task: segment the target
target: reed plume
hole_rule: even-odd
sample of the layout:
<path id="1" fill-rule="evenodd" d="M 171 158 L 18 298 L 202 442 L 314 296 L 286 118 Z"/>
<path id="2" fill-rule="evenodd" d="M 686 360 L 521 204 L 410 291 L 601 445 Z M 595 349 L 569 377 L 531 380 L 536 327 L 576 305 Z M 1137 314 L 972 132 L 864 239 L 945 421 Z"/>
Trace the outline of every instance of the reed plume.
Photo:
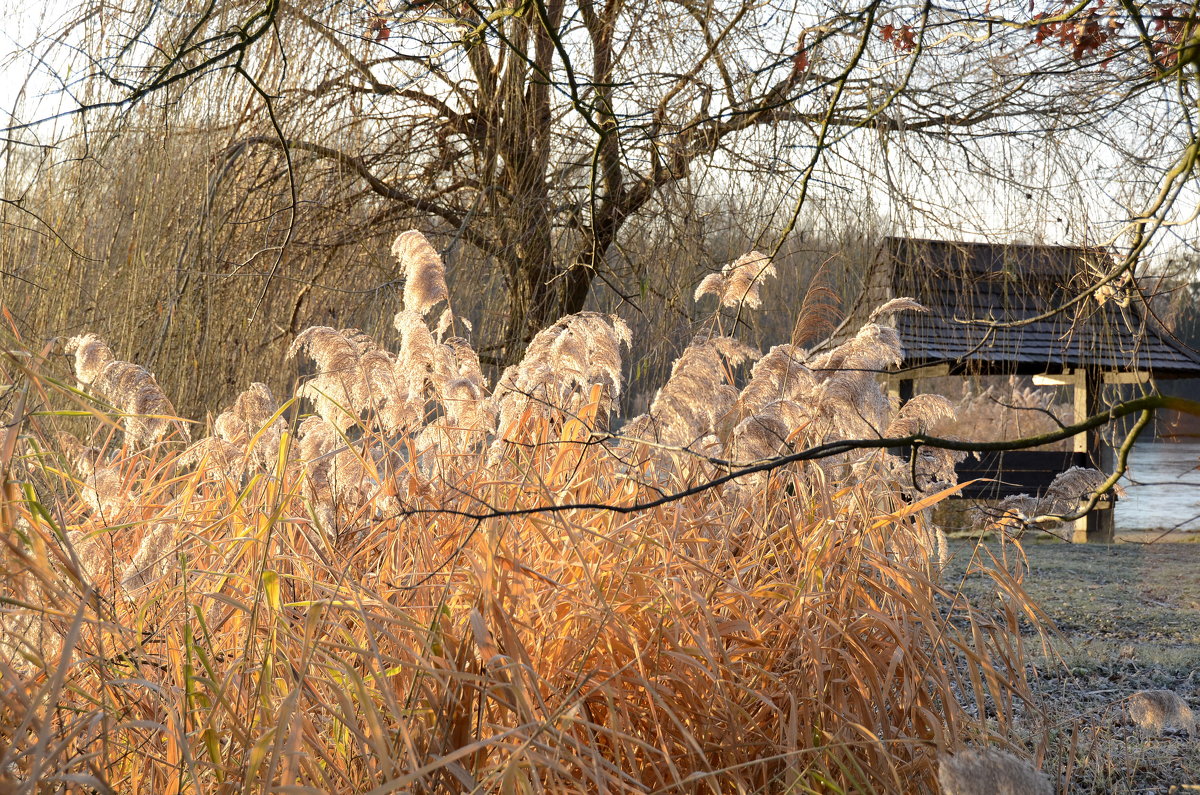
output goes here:
<path id="1" fill-rule="evenodd" d="M 93 333 L 87 333 L 68 340 L 65 346 L 65 352 L 74 355 L 76 379 L 81 389 L 86 388 L 93 383 L 107 364 L 114 361 L 115 357 L 108 345 L 97 335 Z"/>
<path id="2" fill-rule="evenodd" d="M 308 417 L 298 427 L 298 457 L 304 469 L 302 487 L 304 496 L 309 502 L 322 529 L 329 534 L 337 534 L 339 508 L 352 510 L 358 507 L 358 490 L 348 483 L 345 463 L 339 466 L 338 457 L 344 454 L 345 439 L 336 426 L 319 417 Z"/>
<path id="3" fill-rule="evenodd" d="M 93 513 L 113 522 L 120 510 L 131 496 L 125 486 L 125 480 L 118 462 L 107 459 L 102 450 L 93 446 L 84 446 L 73 434 L 62 432 L 57 435 L 58 447 L 70 463 L 81 485 L 81 497 Z"/>
<path id="4" fill-rule="evenodd" d="M 15 683 L 47 666 L 61 650 L 62 636 L 44 611 L 46 606 L 52 602 L 45 586 L 32 571 L 15 569 L 6 573 L 5 583 L 5 602 L 0 604 L 0 682 Z M 14 530 L 29 537 L 37 532 L 23 515 L 16 520 Z"/>
<path id="5" fill-rule="evenodd" d="M 406 309 L 397 313 L 393 319 L 393 325 L 400 334 L 400 349 L 396 358 L 395 373 L 398 381 L 406 385 L 410 399 L 423 401 L 426 397 L 435 395 L 438 387 L 457 373 L 457 362 L 453 349 L 438 343 L 418 312 Z"/>
<path id="6" fill-rule="evenodd" d="M 1103 472 L 1090 468 L 1074 466 L 1057 475 L 1051 483 L 1046 492 L 1046 498 L 1051 504 L 1064 506 L 1076 504 L 1087 498 L 1107 480 L 1107 476 Z"/>
<path id="7" fill-rule="evenodd" d="M 1037 526 L 1048 530 L 1059 526 L 1061 522 L 1051 517 L 1073 513 L 1107 480 L 1107 476 L 1098 470 L 1075 466 L 1061 473 L 1055 477 L 1043 496 L 1037 497 L 1026 494 L 1012 495 L 1003 499 L 993 508 L 982 508 L 978 511 L 975 523 L 976 529 L 1001 529 L 1019 533 L 1028 527 Z"/>
<path id="8" fill-rule="evenodd" d="M 924 393 L 913 396 L 900 407 L 884 432 L 884 436 L 892 438 L 902 437 L 927 432 L 939 422 L 953 419 L 955 415 L 954 404 L 945 396 L 929 393 Z"/>
<path id="9" fill-rule="evenodd" d="M 805 292 L 804 298 L 795 319 L 789 344 L 798 348 L 803 345 L 822 340 L 835 331 L 842 316 L 839 306 L 840 300 L 838 293 L 830 285 L 826 267 L 828 263 L 824 263 L 814 276 Z"/>
<path id="10" fill-rule="evenodd" d="M 600 386 L 603 396 L 596 416 L 607 418 L 614 410 L 621 393 L 622 367 L 621 348 L 631 344 L 631 333 L 626 323 L 615 315 L 593 312 L 582 312 L 567 316 L 535 335 L 519 364 L 506 369 L 499 379 L 491 403 L 498 416 L 498 427 L 503 433 L 527 408 L 539 416 L 547 416 L 555 410 L 576 414 L 589 398 L 593 387 Z"/>
<path id="11" fill-rule="evenodd" d="M 792 433 L 782 411 L 783 406 L 782 402 L 774 402 L 761 411 L 739 423 L 733 430 L 726 448 L 730 459 L 741 464 L 746 464 L 775 457 L 793 451 L 793 447 L 788 443 Z"/>
<path id="12" fill-rule="evenodd" d="M 401 274 L 405 281 L 403 292 L 403 308 L 422 317 L 441 301 L 449 302 L 449 294 L 445 280 L 445 267 L 441 258 L 422 233 L 416 230 L 409 230 L 398 235 L 393 244 L 392 251 L 400 266 Z M 448 328 L 451 316 L 446 316 L 442 321 Z"/>
<path id="13" fill-rule="evenodd" d="M 188 467 L 201 464 L 209 471 L 229 480 L 238 480 L 249 466 L 270 471 L 275 465 L 284 429 L 283 420 L 277 417 L 272 421 L 277 409 L 275 398 L 266 384 L 255 382 L 236 397 L 232 406 L 220 414 L 212 424 L 213 435 L 200 440 L 187 449 L 178 460 L 178 466 Z"/>
<path id="14" fill-rule="evenodd" d="M 175 549 L 174 544 L 176 524 L 168 520 L 153 525 L 146 533 L 129 563 L 120 575 L 120 583 L 125 592 L 136 592 L 153 584 L 173 570 L 175 562 L 173 558 Z"/>
<path id="15" fill-rule="evenodd" d="M 921 396 L 899 411 L 882 389 L 876 377 L 903 359 L 899 336 L 893 327 L 872 322 L 865 325 L 854 337 L 836 348 L 814 356 L 792 344 L 776 346 L 753 367 L 750 380 L 715 426 L 718 437 L 724 440 L 727 457 L 741 464 L 794 451 L 796 445 L 811 445 L 834 440 L 904 435 L 954 414 L 950 402 L 935 396 Z M 875 451 L 849 452 L 821 459 L 807 473 L 818 483 L 832 477 L 865 481 L 882 473 L 908 495 L 923 495 L 958 482 L 954 467 L 963 455 L 933 448 L 924 450 L 911 462 Z M 877 308 L 871 317 L 879 320 L 899 311 L 924 309 L 911 299 L 896 299 Z M 931 536 L 931 549 L 940 540 Z M 756 486 L 761 477 L 746 481 Z"/>
<path id="16" fill-rule="evenodd" d="M 357 330 L 350 329 L 341 331 L 325 326 L 314 326 L 306 329 L 296 336 L 285 355 L 290 359 L 304 352 L 317 364 L 317 374 L 297 391 L 297 395 L 312 402 L 316 411 L 324 421 L 343 431 L 358 421 L 365 402 L 359 362 L 365 347 Z"/>
<path id="17" fill-rule="evenodd" d="M 923 305 L 915 299 L 910 297 L 897 297 L 887 301 L 874 309 L 868 317 L 868 323 L 875 323 L 882 319 L 901 311 L 929 312 L 928 308 Z"/>
<path id="18" fill-rule="evenodd" d="M 810 395 L 814 418 L 810 428 L 810 438 L 821 441 L 839 438 L 868 438 L 882 434 L 895 407 L 876 382 L 876 376 L 900 363 L 902 356 L 898 336 L 893 329 L 867 323 L 852 339 L 835 349 L 810 360 L 809 367 L 818 376 Z"/>
<path id="19" fill-rule="evenodd" d="M 184 469 L 195 468 L 201 470 L 209 477 L 238 482 L 245 471 L 245 449 L 222 438 L 218 435 L 205 437 L 195 442 L 182 452 L 176 462 L 178 466 Z"/>
<path id="20" fill-rule="evenodd" d="M 457 443 L 464 443 L 478 432 L 492 429 L 492 413 L 486 401 L 486 381 L 482 373 L 478 356 L 465 339 L 453 336 L 439 343 L 418 313 L 403 309 L 394 318 L 394 324 L 401 335 L 401 344 L 395 367 L 395 377 L 398 384 L 404 384 L 407 391 L 409 428 L 418 434 L 431 416 L 435 418 L 438 431 L 425 435 L 417 447 L 422 448 L 436 440 L 440 431 L 467 431 L 467 436 L 451 433 Z"/>
<path id="21" fill-rule="evenodd" d="M 132 363 L 115 359 L 107 345 L 96 334 L 86 334 L 68 339 L 65 348 L 66 352 L 75 354 L 75 373 L 80 385 L 103 397 L 122 414 L 122 425 L 128 440 L 133 447 L 144 447 L 158 442 L 174 424 L 185 439 L 189 436 L 187 429 L 176 421 L 174 408 L 151 373 L 144 368 Z"/>
<path id="22" fill-rule="evenodd" d="M 891 457 L 889 461 L 891 473 L 905 493 L 924 496 L 956 484 L 958 480 L 956 465 L 967 458 L 967 452 L 921 446 L 909 460 Z M 940 395 L 925 393 L 915 395 L 899 407 L 883 433 L 884 437 L 895 438 L 926 433 L 939 424 L 955 419 L 955 406 L 950 400 Z M 939 547 L 944 548 L 945 536 L 938 536 Z"/>
<path id="23" fill-rule="evenodd" d="M 750 379 L 741 390 L 734 404 L 716 423 L 716 432 L 719 438 L 728 439 L 732 431 L 748 418 L 764 412 L 770 404 L 781 400 L 791 404 L 808 399 L 812 390 L 818 382 L 817 376 L 805 364 L 808 352 L 792 344 L 776 345 L 753 366 Z M 790 428 L 794 428 L 805 422 L 807 418 L 796 417 Z M 798 406 L 779 407 L 795 416 Z"/>
<path id="24" fill-rule="evenodd" d="M 649 414 L 659 440 L 667 444 L 681 446 L 693 444 L 712 434 L 716 422 L 732 408 L 739 394 L 731 382 L 731 369 L 759 357 L 759 353 L 736 339 L 703 331 L 696 336 L 675 362 L 668 380 L 657 392 L 650 406 Z"/>
<path id="25" fill-rule="evenodd" d="M 697 303 L 704 295 L 715 295 L 721 306 L 728 307 L 744 306 L 753 309 L 761 307 L 760 289 L 764 281 L 776 273 L 775 267 L 769 256 L 756 251 L 752 251 L 723 267 L 721 272 L 707 275 L 698 286 L 693 297 Z"/>

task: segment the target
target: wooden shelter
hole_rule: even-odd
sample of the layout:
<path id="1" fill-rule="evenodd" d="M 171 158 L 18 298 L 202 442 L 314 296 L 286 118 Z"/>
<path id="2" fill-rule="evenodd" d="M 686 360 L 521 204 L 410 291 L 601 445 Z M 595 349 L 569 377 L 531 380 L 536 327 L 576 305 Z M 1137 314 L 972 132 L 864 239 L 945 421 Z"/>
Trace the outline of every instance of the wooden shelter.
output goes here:
<path id="1" fill-rule="evenodd" d="M 1112 267 L 1111 255 L 1104 249 L 1040 245 L 972 243 L 893 237 L 882 242 L 859 297 L 826 345 L 837 345 L 854 335 L 874 308 L 895 297 L 913 297 L 930 309 L 928 313 L 901 312 L 893 320 L 905 352 L 902 366 L 888 376 L 890 388 L 904 400 L 912 395 L 914 379 L 946 375 L 1032 375 L 1035 383 L 1073 386 L 1075 422 L 1098 411 L 1102 385 L 1145 383 L 1151 379 L 1200 377 L 1200 357 L 1176 344 L 1150 320 L 1136 291 L 1115 285 L 1082 300 L 1074 300 Z M 1099 431 L 1077 437 L 1071 452 L 1014 451 L 960 464 L 960 480 L 984 477 L 996 479 L 965 490 L 962 496 L 991 500 L 1016 493 L 1038 493 L 1058 473 L 1072 465 L 1106 467 Z M 1111 506 L 1076 522 L 1075 540 L 1112 541 L 1112 515 Z"/>

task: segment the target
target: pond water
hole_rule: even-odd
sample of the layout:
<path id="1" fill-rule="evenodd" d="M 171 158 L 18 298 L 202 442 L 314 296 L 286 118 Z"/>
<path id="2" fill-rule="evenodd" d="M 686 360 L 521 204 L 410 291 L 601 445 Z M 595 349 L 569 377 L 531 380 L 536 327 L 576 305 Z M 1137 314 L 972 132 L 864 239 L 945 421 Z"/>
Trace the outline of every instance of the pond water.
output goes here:
<path id="1" fill-rule="evenodd" d="M 1178 526 L 1180 530 L 1200 531 L 1200 471 L 1196 468 L 1200 461 L 1200 443 L 1159 443 L 1136 444 L 1131 453 L 1129 471 L 1121 481 L 1127 492 L 1126 496 L 1118 501 L 1114 519 L 1117 532 L 1131 530 L 1166 529 Z"/>

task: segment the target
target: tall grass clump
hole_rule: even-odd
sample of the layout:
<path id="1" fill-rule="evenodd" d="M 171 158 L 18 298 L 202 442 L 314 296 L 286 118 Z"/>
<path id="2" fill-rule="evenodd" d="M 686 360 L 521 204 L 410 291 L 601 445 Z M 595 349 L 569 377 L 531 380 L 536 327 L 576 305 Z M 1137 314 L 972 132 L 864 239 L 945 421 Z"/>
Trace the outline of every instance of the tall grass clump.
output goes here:
<path id="1" fill-rule="evenodd" d="M 5 357 L 0 664 L 0 790 L 16 792 L 840 792 L 933 790 L 938 756 L 976 742 L 1009 745 L 1017 701 L 1028 697 L 1016 624 L 1025 608 L 1016 571 L 979 565 L 1002 598 L 979 609 L 938 582 L 938 537 L 923 510 L 953 486 L 953 461 L 935 453 L 910 462 L 869 450 L 768 469 L 702 489 L 708 481 L 815 443 L 920 427 L 948 409 L 933 398 L 896 410 L 871 375 L 900 355 L 889 313 L 919 309 L 907 301 L 888 306 L 851 343 L 817 357 L 790 345 L 761 354 L 714 329 L 692 341 L 644 415 L 617 428 L 623 356 L 634 340 L 617 317 L 589 312 L 564 318 L 532 339 L 524 360 L 489 386 L 449 302 L 436 252 L 409 234 L 395 247 L 409 281 L 395 349 L 352 329 L 310 328 L 296 337 L 290 355 L 312 361 L 316 373 L 292 396 L 253 384 L 189 440 L 146 374 L 128 377 L 138 401 L 93 374 L 121 360 L 93 336 L 70 340 L 74 373 L 49 349 Z"/>

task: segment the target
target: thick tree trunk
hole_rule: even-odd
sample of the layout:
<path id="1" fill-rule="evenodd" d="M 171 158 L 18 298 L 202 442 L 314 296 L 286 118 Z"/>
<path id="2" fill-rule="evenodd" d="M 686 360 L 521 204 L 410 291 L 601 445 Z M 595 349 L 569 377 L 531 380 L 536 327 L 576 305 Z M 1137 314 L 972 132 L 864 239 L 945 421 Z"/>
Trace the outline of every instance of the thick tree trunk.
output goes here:
<path id="1" fill-rule="evenodd" d="M 528 343 L 536 333 L 556 320 L 557 302 L 554 297 L 554 286 L 553 252 L 547 249 L 535 259 L 527 256 L 518 261 L 514 270 L 510 273 L 509 302 L 501 361 L 503 365 L 513 364 L 520 360 Z"/>
<path id="2" fill-rule="evenodd" d="M 564 274 L 555 267 L 547 227 L 544 247 L 538 250 L 539 257 L 535 260 L 527 258 L 518 263 L 510 287 L 510 304 L 504 339 L 503 365 L 512 364 L 520 360 L 528 343 L 537 332 L 551 325 L 563 316 L 583 311 L 590 293 L 590 288 L 598 267 L 602 266 L 615 234 L 615 227 L 608 240 L 598 241 L 570 259 L 570 266 Z"/>
<path id="3" fill-rule="evenodd" d="M 519 361 L 529 340 L 539 331 L 555 321 L 560 307 L 556 297 L 561 288 L 555 279 L 550 190 L 547 172 L 550 160 L 553 119 L 550 103 L 550 87 L 543 79 L 530 77 L 530 73 L 549 74 L 556 51 L 546 28 L 557 30 L 561 23 L 565 0 L 551 0 L 546 9 L 546 24 L 532 16 L 519 22 L 522 37 L 532 39 L 535 71 L 522 59 L 513 59 L 507 67 L 503 103 L 503 117 L 499 126 L 500 180 L 511 199 L 504 222 L 503 242 L 513 253 L 509 262 L 510 300 L 501 361 L 505 365 Z"/>

